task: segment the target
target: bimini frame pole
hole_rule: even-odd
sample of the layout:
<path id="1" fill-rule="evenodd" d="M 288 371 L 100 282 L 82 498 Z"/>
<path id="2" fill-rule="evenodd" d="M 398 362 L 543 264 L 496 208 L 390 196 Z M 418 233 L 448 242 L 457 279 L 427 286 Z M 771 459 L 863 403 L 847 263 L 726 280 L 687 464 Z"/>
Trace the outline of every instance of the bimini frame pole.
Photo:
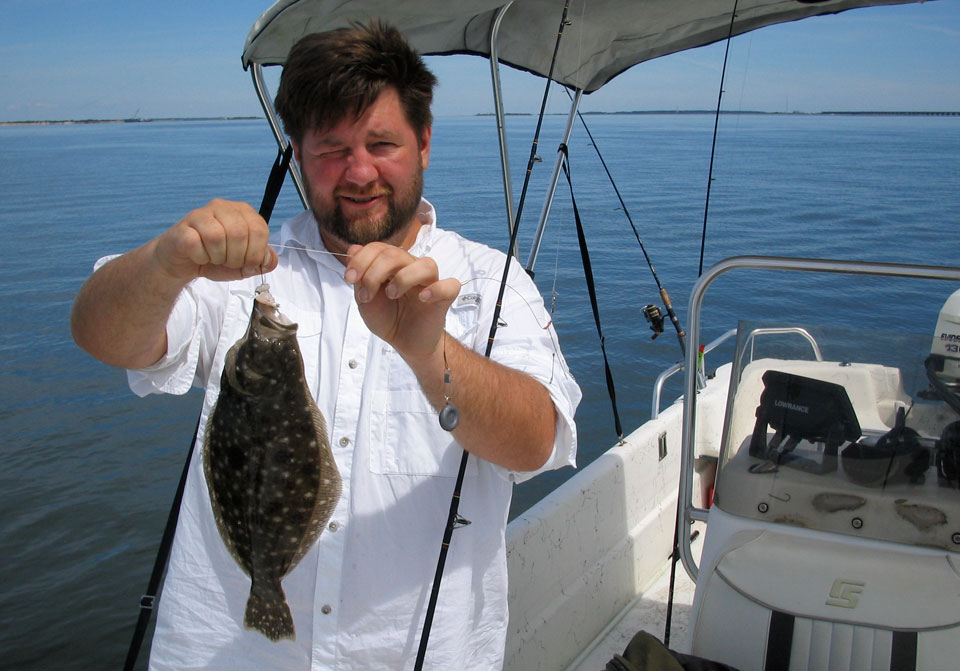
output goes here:
<path id="1" fill-rule="evenodd" d="M 489 37 L 490 41 L 490 57 L 491 77 L 501 159 L 501 164 L 508 229 L 508 233 L 512 237 L 515 224 L 515 215 L 512 197 L 511 178 L 509 168 L 509 161 L 506 137 L 505 118 L 499 70 L 498 49 L 498 34 L 504 15 L 512 4 L 512 0 L 499 8 L 492 24 Z M 515 241 L 510 253 L 518 257 L 517 245 Z"/>
<path id="2" fill-rule="evenodd" d="M 254 63 L 251 67 L 251 73 L 256 93 L 278 145 L 281 151 L 285 151 L 289 144 L 283 131 L 280 122 L 273 105 L 272 99 L 267 89 L 264 81 L 262 65 Z M 289 165 L 289 171 L 301 201 L 305 208 L 309 206 L 299 167 L 295 159 L 291 158 Z"/>
<path id="3" fill-rule="evenodd" d="M 526 267 L 526 271 L 532 274 L 538 255 L 546 225 L 552 205 L 563 164 L 564 154 L 560 147 L 568 145 L 572 132 L 578 109 L 583 93 L 582 89 L 577 89 L 572 101 L 564 134 L 558 149 L 556 160 L 548 190 L 533 241 Z"/>

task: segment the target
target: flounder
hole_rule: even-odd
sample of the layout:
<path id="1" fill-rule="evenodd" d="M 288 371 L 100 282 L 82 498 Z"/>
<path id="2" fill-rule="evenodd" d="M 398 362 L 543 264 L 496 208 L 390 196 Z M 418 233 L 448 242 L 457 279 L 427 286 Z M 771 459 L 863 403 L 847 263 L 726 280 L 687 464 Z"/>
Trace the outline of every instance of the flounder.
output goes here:
<path id="1" fill-rule="evenodd" d="M 252 581 L 243 626 L 260 632 L 273 641 L 296 637 L 292 616 L 280 582 L 316 542 L 334 510 L 341 494 L 341 479 L 328 441 L 326 424 L 305 381 L 304 368 L 296 336 L 298 326 L 282 315 L 266 283 L 258 288 L 246 334 L 227 352 L 219 395 L 208 422 L 203 445 L 203 466 L 217 528 L 230 554 Z"/>

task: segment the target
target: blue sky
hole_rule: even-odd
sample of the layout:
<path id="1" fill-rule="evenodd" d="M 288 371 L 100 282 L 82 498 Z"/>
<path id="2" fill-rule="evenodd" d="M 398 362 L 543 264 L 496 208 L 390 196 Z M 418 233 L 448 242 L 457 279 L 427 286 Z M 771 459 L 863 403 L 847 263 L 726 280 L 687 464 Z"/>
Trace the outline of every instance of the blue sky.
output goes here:
<path id="1" fill-rule="evenodd" d="M 166 0 L 160 4 L 113 0 L 0 0 L 3 20 L 0 24 L 0 121 L 103 118 L 261 115 L 248 75 L 240 65 L 240 55 L 248 29 L 270 1 L 238 0 Z M 726 109 L 814 112 L 828 110 L 960 110 L 960 0 L 939 0 L 922 4 L 866 9 L 769 28 L 733 39 L 723 101 Z M 724 45 L 714 45 L 645 63 L 615 79 L 607 88 L 584 99 L 582 110 L 709 109 L 715 107 Z M 440 80 L 435 106 L 436 115 L 471 114 L 493 110 L 486 61 L 465 56 L 429 59 Z M 504 85 L 507 111 L 536 111 L 542 91 L 541 80 L 504 68 Z M 564 109 L 566 95 L 552 95 L 552 111 Z"/>

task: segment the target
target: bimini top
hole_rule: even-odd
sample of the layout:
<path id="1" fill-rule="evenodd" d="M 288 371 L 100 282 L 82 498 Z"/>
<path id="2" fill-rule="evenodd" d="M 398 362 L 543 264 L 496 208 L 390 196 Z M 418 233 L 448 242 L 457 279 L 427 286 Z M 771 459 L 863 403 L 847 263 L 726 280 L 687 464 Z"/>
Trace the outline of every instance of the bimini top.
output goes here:
<path id="1" fill-rule="evenodd" d="M 247 37 L 242 59 L 245 70 L 252 64 L 282 65 L 291 46 L 305 34 L 338 28 L 376 17 L 396 26 L 422 55 L 470 54 L 489 57 L 491 28 L 504 7 L 497 46 L 500 62 L 545 77 L 548 73 L 564 4 L 563 0 L 389 0 L 279 0 L 256 21 Z M 633 65 L 675 52 L 697 47 L 773 24 L 865 6 L 907 3 L 913 0 L 738 0 L 731 32 L 731 15 L 736 0 L 570 0 L 567 21 L 554 72 L 555 81 L 590 94 Z"/>

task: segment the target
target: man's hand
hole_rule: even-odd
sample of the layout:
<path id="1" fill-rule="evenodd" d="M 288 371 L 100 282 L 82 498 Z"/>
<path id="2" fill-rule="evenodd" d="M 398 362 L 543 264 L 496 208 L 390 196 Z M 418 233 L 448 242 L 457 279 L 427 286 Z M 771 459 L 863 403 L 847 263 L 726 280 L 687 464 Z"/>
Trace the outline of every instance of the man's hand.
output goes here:
<path id="1" fill-rule="evenodd" d="M 234 280 L 273 270 L 278 262 L 276 253 L 267 246 L 268 232 L 266 222 L 248 204 L 215 200 L 206 206 L 192 212 L 157 238 L 134 250 L 103 265 L 86 281 L 75 301 L 71 317 L 72 332 L 78 345 L 100 360 L 123 368 L 140 368 L 156 363 L 167 351 L 165 324 L 178 295 L 189 282 L 198 277 L 205 277 L 215 280 Z"/>
<path id="2" fill-rule="evenodd" d="M 461 290 L 460 282 L 453 278 L 439 279 L 437 263 L 429 257 L 418 258 L 399 248 L 378 241 L 364 246 L 354 245 L 347 250 L 350 257 L 345 273 L 345 280 L 354 286 L 355 295 L 362 317 L 372 332 L 395 348 L 400 355 L 412 365 L 414 361 L 426 359 L 441 353 L 446 312 Z"/>
<path id="3" fill-rule="evenodd" d="M 159 268 L 172 278 L 188 281 L 201 276 L 214 280 L 234 280 L 273 270 L 277 264 L 277 255 L 267 244 L 269 233 L 267 224 L 251 206 L 245 203 L 213 199 L 208 205 L 193 211 L 154 241 L 153 258 Z"/>
<path id="4" fill-rule="evenodd" d="M 448 366 L 454 379 L 455 395 L 453 400 L 459 411 L 460 422 L 453 433 L 459 443 L 472 454 L 509 469 L 531 471 L 539 468 L 547 461 L 552 449 L 556 417 L 554 405 L 545 387 L 528 375 L 501 365 L 467 348 L 453 338 L 444 338 L 445 315 L 461 289 L 460 281 L 451 278 L 439 280 L 436 262 L 429 258 L 418 258 L 397 247 L 375 242 L 362 247 L 358 245 L 350 247 L 345 279 L 353 286 L 362 317 L 372 332 L 393 346 L 411 368 L 430 403 L 439 411 L 445 403 L 443 379 Z"/>

